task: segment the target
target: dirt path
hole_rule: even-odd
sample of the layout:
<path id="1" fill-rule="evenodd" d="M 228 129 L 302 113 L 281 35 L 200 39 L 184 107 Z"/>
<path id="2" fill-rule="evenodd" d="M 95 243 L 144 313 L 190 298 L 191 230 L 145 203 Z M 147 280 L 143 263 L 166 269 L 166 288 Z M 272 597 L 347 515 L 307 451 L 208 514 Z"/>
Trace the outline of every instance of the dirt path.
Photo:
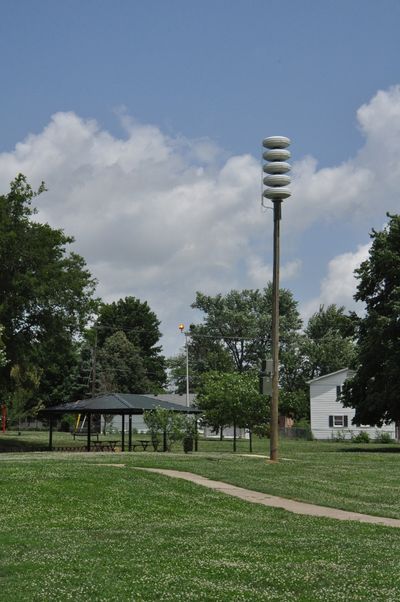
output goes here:
<path id="1" fill-rule="evenodd" d="M 356 521 L 400 528 L 400 519 L 373 516 L 354 512 L 331 508 L 297 501 L 279 497 L 242 488 L 219 481 L 212 480 L 189 472 L 180 471 L 165 469 L 135 467 L 135 469 L 156 473 L 171 477 L 183 479 L 194 483 L 241 499 L 249 502 L 261 504 L 270 507 L 281 508 L 297 514 L 351 521 Z"/>

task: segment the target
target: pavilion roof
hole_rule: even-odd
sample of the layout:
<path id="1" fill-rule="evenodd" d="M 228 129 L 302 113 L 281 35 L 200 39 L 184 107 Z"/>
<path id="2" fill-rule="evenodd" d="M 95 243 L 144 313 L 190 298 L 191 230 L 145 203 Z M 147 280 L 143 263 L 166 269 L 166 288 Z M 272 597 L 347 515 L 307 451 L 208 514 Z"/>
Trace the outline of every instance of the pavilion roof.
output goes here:
<path id="1" fill-rule="evenodd" d="M 113 414 L 125 414 L 129 415 L 140 414 L 147 410 L 153 410 L 159 407 L 181 413 L 200 413 L 201 411 L 192 407 L 188 407 L 168 401 L 164 401 L 155 395 L 152 397 L 148 395 L 117 393 L 110 393 L 98 396 L 91 398 L 44 408 L 40 413 L 45 416 L 49 415 L 71 413 Z"/>

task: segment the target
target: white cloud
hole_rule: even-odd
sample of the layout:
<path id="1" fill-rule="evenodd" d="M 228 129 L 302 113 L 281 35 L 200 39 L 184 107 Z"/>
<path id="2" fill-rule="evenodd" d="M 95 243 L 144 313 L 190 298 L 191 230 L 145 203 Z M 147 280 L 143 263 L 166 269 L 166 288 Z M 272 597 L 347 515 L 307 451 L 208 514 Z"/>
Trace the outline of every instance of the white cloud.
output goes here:
<path id="1" fill-rule="evenodd" d="M 273 266 L 268 264 L 264 264 L 258 255 L 250 255 L 247 261 L 247 272 L 252 287 L 261 289 L 265 287 L 269 281 L 272 281 L 273 270 Z M 302 267 L 302 261 L 299 259 L 295 259 L 280 266 L 280 280 L 281 284 L 285 285 L 285 282 L 289 281 L 299 275 Z"/>
<path id="2" fill-rule="evenodd" d="M 359 267 L 362 262 L 368 258 L 369 251 L 371 243 L 360 245 L 355 252 L 349 252 L 336 256 L 329 262 L 327 274 L 322 280 L 320 288 L 320 295 L 316 298 L 309 301 L 302 307 L 301 312 L 304 320 L 306 320 L 323 305 L 326 306 L 334 303 L 340 306 L 344 306 L 348 310 L 353 310 L 359 313 L 362 309 L 362 305 L 353 298 L 357 288 L 357 280 L 354 273 L 355 269 Z"/>
<path id="3" fill-rule="evenodd" d="M 70 112 L 55 114 L 42 132 L 28 136 L 10 152 L 0 154 L 0 189 L 6 192 L 10 180 L 19 172 L 25 173 L 34 187 L 44 179 L 50 191 L 37 199 L 39 217 L 76 238 L 76 250 L 85 257 L 93 274 L 99 278 L 99 294 L 108 301 L 127 295 L 146 299 L 162 320 L 168 351 L 175 346 L 175 323 L 192 320 L 190 305 L 197 289 L 212 294 L 235 288 L 262 287 L 271 276 L 271 214 L 260 209 L 260 168 L 258 160 L 249 155 L 229 157 L 210 139 L 193 140 L 167 136 L 156 126 L 139 124 L 125 114 L 120 118 L 126 134 L 121 139 L 105 131 L 93 120 L 85 120 Z M 325 220 L 350 223 L 363 219 L 367 230 L 378 220 L 382 223 L 382 211 L 400 212 L 400 85 L 381 92 L 360 108 L 357 117 L 366 141 L 357 155 L 341 165 L 319 169 L 315 158 L 305 157 L 293 165 L 293 196 L 284 206 L 285 250 L 290 247 L 294 257 L 282 258 L 281 280 L 288 288 L 302 269 L 296 246 L 300 236 L 312 225 Z M 357 253 L 341 255 L 330 262 L 327 276 L 321 284 L 321 298 L 310 303 L 350 303 L 355 286 L 349 275 L 362 250 L 361 246 Z M 312 273 L 312 265 L 308 265 L 307 273 Z"/>
<path id="4" fill-rule="evenodd" d="M 291 201 L 287 203 L 287 211 L 291 228 L 297 232 L 320 220 L 357 220 L 361 218 L 367 222 L 382 214 L 382 205 L 388 212 L 400 211 L 400 88 L 398 84 L 386 91 L 379 91 L 370 102 L 360 107 L 357 113 L 359 126 L 365 138 L 365 143 L 355 157 L 337 166 L 318 169 L 316 159 L 307 156 L 293 166 L 293 196 Z M 344 139 L 343 147 L 346 154 L 346 143 Z"/>
<path id="5" fill-rule="evenodd" d="M 9 181 L 19 172 L 24 173 L 35 187 L 44 179 L 49 191 L 36 200 L 40 218 L 76 237 L 76 248 L 86 259 L 90 268 L 99 281 L 99 293 L 107 302 L 129 294 L 148 300 L 163 322 L 163 331 L 167 330 L 169 322 L 178 323 L 194 300 L 196 289 L 214 293 L 234 287 L 245 288 L 247 275 L 238 276 L 236 265 L 248 256 L 250 236 L 262 228 L 257 201 L 259 182 L 259 164 L 249 155 L 228 158 L 209 140 L 186 140 L 181 137 L 171 138 L 164 135 L 157 127 L 138 124 L 124 115 L 125 139 L 119 139 L 102 130 L 95 121 L 82 119 L 73 113 L 56 113 L 43 131 L 35 135 L 30 135 L 11 152 L 0 155 L 0 187 L 7 191 Z"/>

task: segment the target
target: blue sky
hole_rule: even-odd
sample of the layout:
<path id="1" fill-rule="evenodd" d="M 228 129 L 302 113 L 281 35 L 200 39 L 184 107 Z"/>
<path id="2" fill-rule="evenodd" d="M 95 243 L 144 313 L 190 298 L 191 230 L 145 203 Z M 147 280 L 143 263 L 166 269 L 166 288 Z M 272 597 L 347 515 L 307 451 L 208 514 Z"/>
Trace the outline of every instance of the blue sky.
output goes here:
<path id="1" fill-rule="evenodd" d="M 176 324 L 196 319 L 189 307 L 198 289 L 212 294 L 235 288 L 259 288 L 271 273 L 271 212 L 260 211 L 260 147 L 262 138 L 276 133 L 292 137 L 293 195 L 285 204 L 282 227 L 282 285 L 292 290 L 305 318 L 322 303 L 335 302 L 354 308 L 352 270 L 367 255 L 370 227 L 383 227 L 386 211 L 399 212 L 400 106 L 400 3 L 396 0 L 381 0 L 380 4 L 367 0 L 290 0 L 280 3 L 264 0 L 222 0 L 84 1 L 0 1 L 1 108 L 0 115 L 0 184 L 3 191 L 17 171 L 24 171 L 35 186 L 44 178 L 50 191 L 38 200 L 39 216 L 76 237 L 76 249 L 84 255 L 99 281 L 99 293 L 108 301 L 130 294 L 147 299 L 161 319 L 166 353 L 174 353 L 180 345 Z"/>

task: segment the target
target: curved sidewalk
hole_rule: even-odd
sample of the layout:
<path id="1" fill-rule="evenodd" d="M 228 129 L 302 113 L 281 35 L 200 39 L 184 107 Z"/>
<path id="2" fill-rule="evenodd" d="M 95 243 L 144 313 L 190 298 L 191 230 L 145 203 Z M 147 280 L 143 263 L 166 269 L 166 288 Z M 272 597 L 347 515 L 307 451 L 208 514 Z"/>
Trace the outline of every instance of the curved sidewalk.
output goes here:
<path id="1" fill-rule="evenodd" d="M 400 528 L 400 519 L 381 517 L 337 509 L 301 502 L 242 488 L 219 481 L 212 480 L 193 473 L 167 469 L 133 467 L 137 470 L 156 473 L 171 477 L 178 478 L 236 497 L 249 502 L 261 504 L 270 507 L 281 508 L 294 513 L 311 516 L 332 518 L 338 520 L 355 521 Z"/>

